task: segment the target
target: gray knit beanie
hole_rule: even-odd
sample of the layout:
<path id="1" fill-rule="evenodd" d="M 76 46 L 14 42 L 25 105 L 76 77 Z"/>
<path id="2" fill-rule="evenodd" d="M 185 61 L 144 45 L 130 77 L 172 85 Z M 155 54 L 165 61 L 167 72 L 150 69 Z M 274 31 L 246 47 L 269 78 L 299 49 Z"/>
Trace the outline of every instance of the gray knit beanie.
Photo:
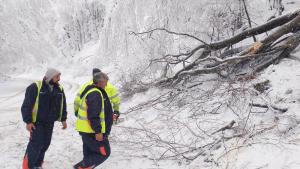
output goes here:
<path id="1" fill-rule="evenodd" d="M 108 76 L 106 76 L 108 75 L 102 72 L 98 72 L 93 75 L 93 80 L 94 84 L 95 84 L 100 81 L 107 80 L 109 80 Z"/>
<path id="2" fill-rule="evenodd" d="M 51 82 L 51 80 L 54 76 L 62 74 L 61 73 L 61 72 L 53 68 L 48 68 L 48 69 L 45 75 L 45 80 L 48 84 L 50 80 Z"/>

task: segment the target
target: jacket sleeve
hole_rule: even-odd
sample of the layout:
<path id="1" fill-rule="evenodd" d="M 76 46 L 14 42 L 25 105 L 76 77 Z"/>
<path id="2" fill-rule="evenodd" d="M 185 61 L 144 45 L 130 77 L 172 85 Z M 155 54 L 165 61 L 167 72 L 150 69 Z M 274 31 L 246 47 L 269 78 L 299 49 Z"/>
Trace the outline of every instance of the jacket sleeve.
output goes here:
<path id="1" fill-rule="evenodd" d="M 102 102 L 100 94 L 97 92 L 91 92 L 91 93 L 87 95 L 86 99 L 87 107 L 87 117 L 90 122 L 91 127 L 95 132 L 96 133 L 101 133 L 101 127 L 99 114 L 101 110 L 102 106 Z"/>
<path id="2" fill-rule="evenodd" d="M 32 83 L 31 85 L 27 87 L 25 94 L 25 97 L 23 103 L 21 107 L 22 117 L 24 122 L 28 124 L 28 123 L 32 123 L 32 112 L 35 102 L 37 94 L 38 89 L 35 83 Z"/>
<path id="3" fill-rule="evenodd" d="M 66 121 L 67 117 L 67 110 L 66 97 L 63 89 L 62 93 L 63 91 L 63 109 L 61 121 L 64 122 L 62 121 Z"/>
<path id="4" fill-rule="evenodd" d="M 105 105 L 104 108 L 105 115 L 106 129 L 106 133 L 105 133 L 107 136 L 110 135 L 111 128 L 113 124 L 113 114 L 112 105 L 109 99 L 108 95 L 106 91 L 102 89 L 100 89 L 103 95 Z"/>
<path id="5" fill-rule="evenodd" d="M 113 110 L 115 111 L 119 111 L 120 107 L 119 109 L 120 105 L 121 99 L 118 93 L 118 91 L 116 87 L 114 86 L 112 86 L 110 98 L 111 102 L 113 105 Z"/>

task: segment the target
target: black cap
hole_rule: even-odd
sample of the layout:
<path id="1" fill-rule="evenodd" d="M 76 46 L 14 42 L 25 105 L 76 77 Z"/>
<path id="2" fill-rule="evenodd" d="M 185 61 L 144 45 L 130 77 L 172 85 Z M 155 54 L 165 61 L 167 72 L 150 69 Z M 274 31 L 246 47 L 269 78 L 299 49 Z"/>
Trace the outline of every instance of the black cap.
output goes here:
<path id="1" fill-rule="evenodd" d="M 93 68 L 92 75 L 93 73 L 93 77 L 96 73 L 101 72 L 101 70 L 97 68 Z"/>

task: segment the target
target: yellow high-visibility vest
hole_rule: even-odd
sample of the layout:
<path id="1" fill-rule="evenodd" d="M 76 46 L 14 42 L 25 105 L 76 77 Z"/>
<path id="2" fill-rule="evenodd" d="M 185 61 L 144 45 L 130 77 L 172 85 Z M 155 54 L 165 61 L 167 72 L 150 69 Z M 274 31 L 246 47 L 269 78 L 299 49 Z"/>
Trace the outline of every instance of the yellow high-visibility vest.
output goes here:
<path id="1" fill-rule="evenodd" d="M 33 123 L 36 122 L 37 114 L 38 113 L 39 101 L 40 91 L 42 87 L 42 83 L 44 82 L 41 81 L 37 81 L 35 82 L 38 90 L 37 91 L 37 95 L 36 97 L 34 106 L 32 112 L 32 119 Z M 64 98 L 62 94 L 60 109 L 58 121 L 61 121 L 63 109 L 64 103 Z M 60 84 L 59 87 L 62 92 L 63 90 L 63 88 Z"/>
<path id="2" fill-rule="evenodd" d="M 105 90 L 108 96 L 113 107 L 114 112 L 115 111 L 119 111 L 120 104 L 121 100 L 118 94 L 116 87 L 114 87 L 111 83 L 107 82 L 107 84 L 104 90 Z M 80 97 L 85 89 L 86 89 L 86 87 L 93 84 L 93 80 L 90 80 L 90 81 L 86 83 L 83 85 L 82 86 L 79 91 L 75 97 L 74 102 L 74 110 L 75 114 L 77 114 L 79 109 L 80 105 L 82 99 Z"/>
<path id="3" fill-rule="evenodd" d="M 105 133 L 106 131 L 105 115 L 104 110 L 104 99 L 102 93 L 99 89 L 95 88 L 92 88 L 85 94 L 81 100 L 81 101 L 78 112 L 76 123 L 76 130 L 80 132 L 89 133 L 95 133 L 95 131 L 93 130 L 87 117 L 87 110 L 88 108 L 86 102 L 86 98 L 88 94 L 95 91 L 100 93 L 102 104 L 101 110 L 99 110 L 100 123 L 101 127 L 101 133 Z"/>

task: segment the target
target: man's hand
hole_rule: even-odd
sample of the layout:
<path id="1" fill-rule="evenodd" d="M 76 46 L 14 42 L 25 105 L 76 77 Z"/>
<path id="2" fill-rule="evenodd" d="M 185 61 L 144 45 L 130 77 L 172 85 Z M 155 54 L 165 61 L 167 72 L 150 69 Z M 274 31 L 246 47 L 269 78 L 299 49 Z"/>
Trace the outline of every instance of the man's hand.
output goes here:
<path id="1" fill-rule="evenodd" d="M 26 129 L 31 133 L 33 132 L 34 129 L 35 131 L 35 127 L 33 123 L 29 123 L 26 125 Z"/>
<path id="2" fill-rule="evenodd" d="M 67 125 L 66 121 L 63 121 L 62 124 L 63 127 L 62 128 L 63 130 L 67 128 Z"/>
<path id="3" fill-rule="evenodd" d="M 120 112 L 118 111 L 114 111 L 113 116 L 113 121 L 115 121 L 115 123 L 118 119 L 120 115 Z"/>
<path id="4" fill-rule="evenodd" d="M 98 133 L 94 135 L 96 136 L 95 137 L 97 141 L 103 141 L 103 134 L 102 133 Z"/>

